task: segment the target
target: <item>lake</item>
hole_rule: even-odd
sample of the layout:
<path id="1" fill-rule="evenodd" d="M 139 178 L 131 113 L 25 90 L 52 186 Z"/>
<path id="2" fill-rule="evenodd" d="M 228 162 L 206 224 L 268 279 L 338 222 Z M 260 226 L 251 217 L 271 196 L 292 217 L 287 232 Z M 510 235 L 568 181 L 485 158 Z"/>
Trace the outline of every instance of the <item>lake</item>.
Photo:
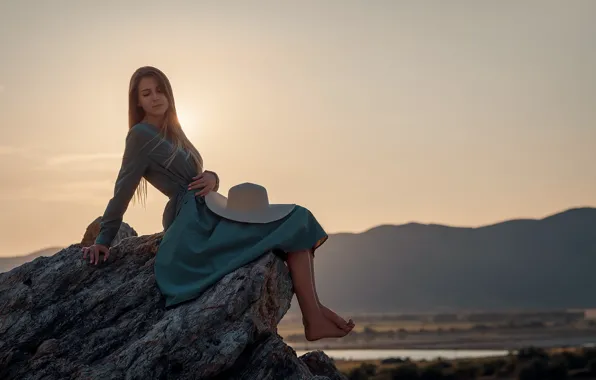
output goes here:
<path id="1" fill-rule="evenodd" d="M 444 346 L 444 348 L 428 349 L 360 349 L 356 348 L 352 349 L 338 349 L 312 348 L 308 350 L 294 348 L 298 356 L 314 350 L 321 349 L 330 357 L 335 359 L 354 360 L 377 360 L 389 358 L 404 358 L 408 357 L 413 360 L 432 360 L 438 357 L 446 359 L 453 359 L 486 357 L 503 356 L 509 354 L 508 350 L 476 348 L 452 348 Z M 589 337 L 581 337 L 558 339 L 545 339 L 541 340 L 531 339 L 524 339 L 518 338 L 515 343 L 511 345 L 511 350 L 516 350 L 522 347 L 527 347 L 532 346 L 544 348 L 561 347 L 595 347 L 596 339 L 593 335 Z"/>
<path id="2" fill-rule="evenodd" d="M 404 359 L 408 357 L 413 360 L 432 360 L 438 357 L 446 359 L 471 358 L 502 356 L 507 355 L 509 351 L 501 350 L 465 350 L 443 349 L 385 349 L 350 349 L 346 350 L 336 349 L 324 349 L 323 351 L 331 358 L 339 360 L 375 360 L 391 358 L 402 358 Z M 300 356 L 311 351 L 297 350 L 297 355 Z"/>

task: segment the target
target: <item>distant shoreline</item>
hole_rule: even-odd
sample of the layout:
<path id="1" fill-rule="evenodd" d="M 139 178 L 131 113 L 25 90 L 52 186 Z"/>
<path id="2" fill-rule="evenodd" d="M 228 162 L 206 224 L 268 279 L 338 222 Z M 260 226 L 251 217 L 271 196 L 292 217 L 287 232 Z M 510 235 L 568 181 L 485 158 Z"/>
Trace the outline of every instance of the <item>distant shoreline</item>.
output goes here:
<path id="1" fill-rule="evenodd" d="M 437 340 L 430 342 L 392 342 L 388 341 L 384 342 L 372 342 L 368 343 L 358 342 L 349 342 L 345 343 L 335 342 L 317 342 L 307 343 L 286 341 L 286 343 L 294 349 L 299 351 L 326 350 L 471 350 L 494 351 L 513 351 L 530 346 L 538 347 L 547 349 L 565 347 L 575 347 L 596 345 L 596 333 L 591 335 L 572 337 L 567 338 L 561 337 L 546 337 L 542 338 L 538 337 L 522 339 L 517 339 L 513 337 L 508 337 L 500 341 L 493 339 L 480 340 L 464 339 L 457 341 L 441 340 Z"/>

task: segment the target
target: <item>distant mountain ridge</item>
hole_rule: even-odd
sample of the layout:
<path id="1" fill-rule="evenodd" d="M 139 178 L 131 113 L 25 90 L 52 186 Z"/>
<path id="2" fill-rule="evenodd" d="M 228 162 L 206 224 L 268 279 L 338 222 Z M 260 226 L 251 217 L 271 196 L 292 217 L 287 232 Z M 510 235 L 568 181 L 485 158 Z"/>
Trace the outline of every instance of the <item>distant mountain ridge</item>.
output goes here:
<path id="1" fill-rule="evenodd" d="M 317 288 L 321 299 L 340 310 L 370 312 L 421 312 L 466 310 L 539 309 L 596 307 L 596 277 L 592 274 L 596 266 L 596 208 L 584 207 L 571 209 L 539 219 L 514 219 L 479 227 L 453 227 L 435 224 L 410 223 L 399 225 L 381 225 L 358 234 L 343 233 L 334 235 L 317 251 L 315 264 Z"/>
<path id="2" fill-rule="evenodd" d="M 51 256 L 63 249 L 65 247 L 47 247 L 26 255 L 19 256 L 5 257 L 0 257 L 0 273 L 8 271 L 15 267 L 19 266 L 25 263 L 33 260 L 38 257 L 43 256 Z"/>
<path id="3" fill-rule="evenodd" d="M 349 312 L 421 312 L 473 310 L 588 308 L 596 308 L 596 278 L 593 274 L 596 264 L 596 207 L 573 208 L 539 219 L 514 219 L 479 227 L 455 227 L 437 224 L 408 223 L 400 225 L 379 225 L 361 233 L 345 233 L 331 234 L 329 239 L 316 253 L 315 263 L 317 288 L 321 300 L 337 310 Z M 61 249 L 57 247 L 38 251 L 27 256 L 10 258 L 0 258 L 0 273 L 37 257 L 51 255 Z M 291 311 L 296 311 L 297 305 L 294 301 Z"/>
<path id="4" fill-rule="evenodd" d="M 350 235 L 367 233 L 371 231 L 384 228 L 407 227 L 435 227 L 446 228 L 469 229 L 477 230 L 512 223 L 539 222 L 545 220 L 564 217 L 567 215 L 572 214 L 584 213 L 586 215 L 592 215 L 592 213 L 596 212 L 596 207 L 584 206 L 586 207 L 575 207 L 566 209 L 546 216 L 542 218 L 514 218 L 478 226 L 474 227 L 442 224 L 434 223 L 422 223 L 413 221 L 401 224 L 382 224 L 374 226 L 360 233 L 343 232 L 335 235 L 341 235 L 345 234 Z"/>

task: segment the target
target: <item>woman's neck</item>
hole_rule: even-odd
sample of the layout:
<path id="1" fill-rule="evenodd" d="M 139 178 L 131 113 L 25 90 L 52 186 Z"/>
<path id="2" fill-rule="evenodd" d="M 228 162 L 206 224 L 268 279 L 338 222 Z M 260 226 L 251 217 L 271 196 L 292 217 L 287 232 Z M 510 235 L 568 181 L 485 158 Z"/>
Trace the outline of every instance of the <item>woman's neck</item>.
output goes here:
<path id="1" fill-rule="evenodd" d="M 165 116 L 158 116 L 146 115 L 143 121 L 147 123 L 155 126 L 159 128 L 161 128 L 165 119 Z"/>

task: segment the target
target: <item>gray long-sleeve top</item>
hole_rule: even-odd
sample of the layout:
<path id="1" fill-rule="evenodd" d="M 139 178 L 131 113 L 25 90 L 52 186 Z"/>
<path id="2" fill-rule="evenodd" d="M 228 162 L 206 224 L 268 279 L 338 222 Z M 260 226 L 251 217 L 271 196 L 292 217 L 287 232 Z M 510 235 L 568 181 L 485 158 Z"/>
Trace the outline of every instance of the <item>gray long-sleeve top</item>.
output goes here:
<path id="1" fill-rule="evenodd" d="M 180 148 L 172 162 L 166 169 L 166 162 L 171 155 L 174 145 L 166 139 L 161 138 L 158 128 L 150 124 L 140 123 L 131 128 L 126 137 L 126 143 L 121 166 L 115 185 L 113 197 L 109 201 L 102 218 L 100 226 L 100 232 L 94 243 L 110 246 L 120 227 L 125 213 L 138 185 L 143 177 L 152 185 L 169 198 L 163 213 L 162 224 L 165 231 L 171 225 L 179 207 L 179 202 L 186 191 L 189 184 L 198 173 L 196 167 L 188 154 Z"/>

